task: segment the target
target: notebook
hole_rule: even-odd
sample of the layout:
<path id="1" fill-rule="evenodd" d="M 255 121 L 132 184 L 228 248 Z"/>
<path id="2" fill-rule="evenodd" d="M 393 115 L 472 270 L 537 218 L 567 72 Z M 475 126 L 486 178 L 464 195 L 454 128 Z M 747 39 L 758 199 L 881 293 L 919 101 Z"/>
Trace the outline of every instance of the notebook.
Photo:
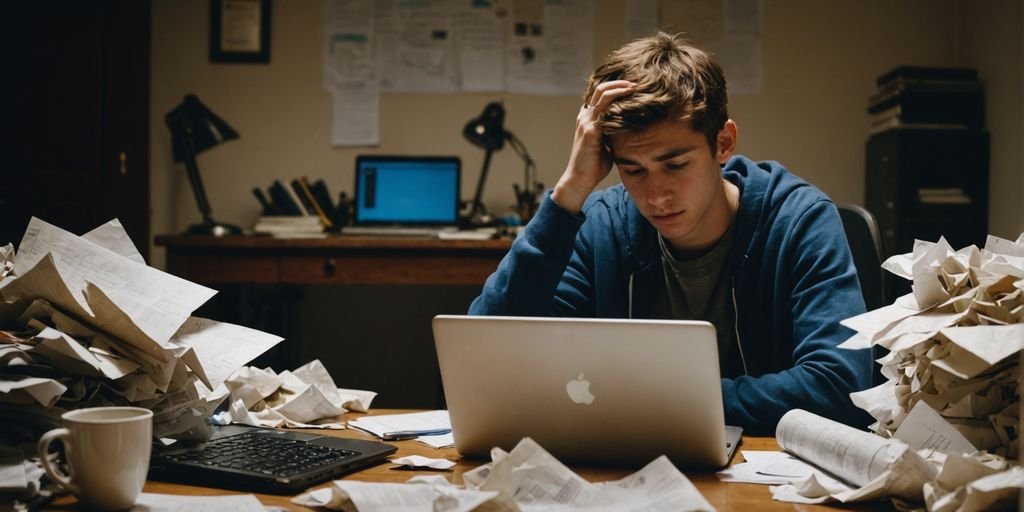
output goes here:
<path id="1" fill-rule="evenodd" d="M 432 323 L 443 386 L 457 451 L 467 457 L 487 457 L 493 446 L 509 450 L 524 437 L 529 436 L 562 461 L 596 465 L 643 466 L 663 454 L 681 468 L 715 468 L 727 465 L 740 440 L 741 428 L 725 426 L 715 329 L 709 322 L 696 321 L 496 317 L 438 315 Z"/>
<path id="2" fill-rule="evenodd" d="M 203 444 L 180 447 L 176 444 L 166 448 L 154 449 L 149 475 L 151 479 L 198 485 L 266 493 L 295 494 L 311 486 L 385 461 L 397 448 L 385 443 L 263 428 L 230 425 L 216 428 L 211 440 Z"/>
<path id="3" fill-rule="evenodd" d="M 356 158 L 353 226 L 342 228 L 342 234 L 381 235 L 436 235 L 441 229 L 456 227 L 458 219 L 461 163 L 459 157 L 429 156 L 397 156 L 361 155 Z"/>

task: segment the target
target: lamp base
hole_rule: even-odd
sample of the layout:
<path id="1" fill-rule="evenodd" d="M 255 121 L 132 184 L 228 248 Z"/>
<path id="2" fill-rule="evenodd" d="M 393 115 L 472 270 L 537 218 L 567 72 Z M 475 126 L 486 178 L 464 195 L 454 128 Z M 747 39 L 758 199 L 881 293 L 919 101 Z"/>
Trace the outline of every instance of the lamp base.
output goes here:
<path id="1" fill-rule="evenodd" d="M 458 224 L 461 229 L 471 229 L 496 226 L 498 223 L 498 219 L 488 213 L 473 213 L 459 217 Z"/>
<path id="2" fill-rule="evenodd" d="M 221 237 L 224 236 L 238 235 L 242 234 L 242 229 L 234 225 L 217 222 L 211 219 L 206 219 L 201 223 L 190 226 L 186 232 L 187 235 L 201 235 Z"/>

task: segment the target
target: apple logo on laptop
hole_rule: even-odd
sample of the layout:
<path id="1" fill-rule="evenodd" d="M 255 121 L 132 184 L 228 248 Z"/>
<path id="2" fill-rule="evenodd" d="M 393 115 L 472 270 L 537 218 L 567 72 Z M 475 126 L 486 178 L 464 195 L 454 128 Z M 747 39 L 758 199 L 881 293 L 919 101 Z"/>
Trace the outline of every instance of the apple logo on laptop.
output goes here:
<path id="1" fill-rule="evenodd" d="M 566 386 L 566 390 L 569 397 L 574 403 L 588 405 L 594 401 L 595 397 L 590 391 L 590 381 L 584 379 L 584 375 L 582 372 L 577 378 L 569 381 Z"/>

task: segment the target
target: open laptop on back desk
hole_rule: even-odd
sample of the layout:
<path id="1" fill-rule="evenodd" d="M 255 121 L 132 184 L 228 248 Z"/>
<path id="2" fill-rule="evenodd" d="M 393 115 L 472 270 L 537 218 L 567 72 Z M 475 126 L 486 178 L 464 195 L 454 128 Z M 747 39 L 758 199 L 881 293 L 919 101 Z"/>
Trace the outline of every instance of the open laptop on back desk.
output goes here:
<path id="1" fill-rule="evenodd" d="M 356 160 L 353 225 L 342 228 L 341 235 L 434 236 L 442 229 L 454 229 L 458 221 L 461 164 L 458 157 L 359 155 Z"/>
<path id="2" fill-rule="evenodd" d="M 715 329 L 709 322 L 692 321 L 552 318 L 440 315 L 433 319 L 433 331 L 456 450 L 465 456 L 486 457 L 494 446 L 509 450 L 527 435 L 564 462 L 640 467 L 664 454 L 680 468 L 717 468 L 727 465 L 739 443 L 742 428 L 725 426 Z"/>
<path id="3" fill-rule="evenodd" d="M 385 461 L 398 448 L 385 443 L 263 428 L 231 425 L 214 428 L 214 436 L 206 443 L 155 449 L 151 462 L 149 478 L 194 485 L 279 494 L 296 494 L 311 486 Z"/>

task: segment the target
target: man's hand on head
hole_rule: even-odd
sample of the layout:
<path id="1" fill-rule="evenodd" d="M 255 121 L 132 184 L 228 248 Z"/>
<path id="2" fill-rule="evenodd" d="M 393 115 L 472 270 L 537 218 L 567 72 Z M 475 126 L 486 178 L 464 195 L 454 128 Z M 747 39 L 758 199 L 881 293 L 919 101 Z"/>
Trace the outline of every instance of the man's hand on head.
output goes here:
<path id="1" fill-rule="evenodd" d="M 611 103 L 618 99 L 632 94 L 636 89 L 636 83 L 623 80 L 616 80 L 600 83 L 578 112 L 574 140 L 568 165 L 553 190 L 551 197 L 554 202 L 564 209 L 574 214 L 579 212 L 588 196 L 609 173 L 612 166 L 611 156 L 604 144 L 603 135 L 598 126 L 601 117 Z"/>

